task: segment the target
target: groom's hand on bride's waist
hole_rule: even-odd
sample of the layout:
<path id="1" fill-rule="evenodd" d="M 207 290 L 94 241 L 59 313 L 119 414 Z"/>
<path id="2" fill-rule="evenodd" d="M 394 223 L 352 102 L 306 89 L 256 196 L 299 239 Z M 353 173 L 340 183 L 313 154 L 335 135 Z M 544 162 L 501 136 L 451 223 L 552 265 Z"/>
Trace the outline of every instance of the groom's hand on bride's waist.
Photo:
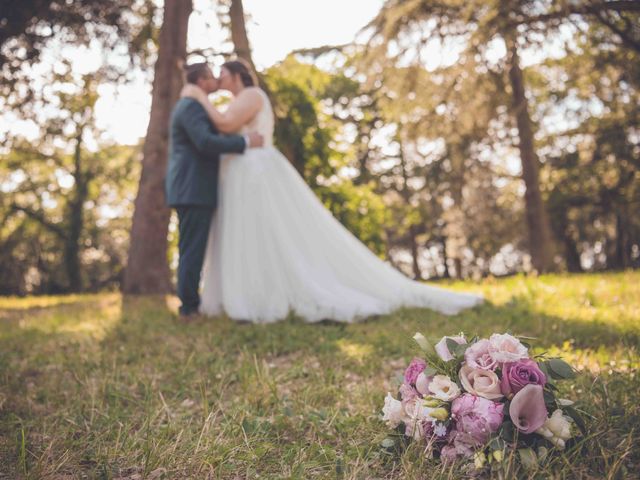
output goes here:
<path id="1" fill-rule="evenodd" d="M 246 148 L 253 148 L 262 147 L 264 144 L 264 137 L 260 134 L 256 132 L 251 132 L 244 135 L 245 140 L 246 144 Z"/>

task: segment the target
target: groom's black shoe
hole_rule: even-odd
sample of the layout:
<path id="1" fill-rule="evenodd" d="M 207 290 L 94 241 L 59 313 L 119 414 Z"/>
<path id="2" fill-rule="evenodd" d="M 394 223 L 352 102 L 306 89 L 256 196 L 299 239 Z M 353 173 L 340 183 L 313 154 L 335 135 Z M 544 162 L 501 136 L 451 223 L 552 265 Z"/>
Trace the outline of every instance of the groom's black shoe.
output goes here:
<path id="1" fill-rule="evenodd" d="M 193 310 L 195 311 L 184 312 L 180 312 L 179 314 L 179 318 L 181 322 L 186 323 L 191 323 L 199 317 L 199 314 L 197 310 Z"/>

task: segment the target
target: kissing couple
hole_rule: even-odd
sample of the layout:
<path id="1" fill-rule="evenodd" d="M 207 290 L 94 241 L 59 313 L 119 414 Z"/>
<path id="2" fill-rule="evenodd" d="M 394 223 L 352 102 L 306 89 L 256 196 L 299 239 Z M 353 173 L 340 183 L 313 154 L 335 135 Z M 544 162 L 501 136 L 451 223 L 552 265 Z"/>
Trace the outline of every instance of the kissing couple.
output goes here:
<path id="1" fill-rule="evenodd" d="M 258 86 L 254 72 L 243 60 L 224 62 L 216 79 L 207 63 L 192 63 L 185 67 L 186 84 L 171 115 L 169 157 L 166 184 L 167 205 L 177 210 L 179 225 L 178 295 L 181 301 L 180 314 L 186 319 L 197 313 L 212 316 L 224 314 L 235 320 L 269 324 L 293 314 L 310 323 L 325 320 L 351 322 L 371 316 L 389 313 L 401 307 L 425 307 L 449 315 L 482 303 L 483 297 L 475 294 L 455 292 L 411 280 L 379 258 L 335 219 L 315 195 L 285 156 L 273 145 L 274 115 L 268 95 Z M 219 89 L 232 93 L 232 100 L 223 112 L 215 107 L 207 97 Z"/>

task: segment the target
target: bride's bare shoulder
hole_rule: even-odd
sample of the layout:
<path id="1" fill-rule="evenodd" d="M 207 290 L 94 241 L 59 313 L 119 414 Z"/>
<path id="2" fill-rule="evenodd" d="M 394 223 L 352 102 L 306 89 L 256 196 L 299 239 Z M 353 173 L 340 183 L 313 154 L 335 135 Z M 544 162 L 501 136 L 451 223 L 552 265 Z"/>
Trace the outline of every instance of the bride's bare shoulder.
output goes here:
<path id="1" fill-rule="evenodd" d="M 243 89 L 240 93 L 241 96 L 251 97 L 258 98 L 262 98 L 262 91 L 259 87 L 255 86 L 251 86 Z"/>

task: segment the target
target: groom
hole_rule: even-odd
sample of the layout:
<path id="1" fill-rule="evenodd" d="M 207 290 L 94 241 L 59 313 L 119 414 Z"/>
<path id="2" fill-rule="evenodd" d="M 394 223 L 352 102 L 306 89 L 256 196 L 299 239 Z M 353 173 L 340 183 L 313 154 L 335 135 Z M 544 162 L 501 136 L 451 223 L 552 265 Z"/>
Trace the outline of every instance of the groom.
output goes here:
<path id="1" fill-rule="evenodd" d="M 167 204 L 177 210 L 179 222 L 179 259 L 177 292 L 181 302 L 180 313 L 182 320 L 188 320 L 193 314 L 197 314 L 200 301 L 198 290 L 210 226 L 217 200 L 218 177 L 220 154 L 227 153 L 243 153 L 247 148 L 263 146 L 263 137 L 255 132 L 245 135 L 221 135 L 210 121 L 203 106 L 193 98 L 183 97 L 177 103 L 172 112 L 170 124 L 170 140 L 168 169 L 165 183 Z M 186 66 L 186 81 L 199 87 L 208 94 L 215 92 L 218 88 L 218 81 L 206 63 L 195 63 Z"/>

